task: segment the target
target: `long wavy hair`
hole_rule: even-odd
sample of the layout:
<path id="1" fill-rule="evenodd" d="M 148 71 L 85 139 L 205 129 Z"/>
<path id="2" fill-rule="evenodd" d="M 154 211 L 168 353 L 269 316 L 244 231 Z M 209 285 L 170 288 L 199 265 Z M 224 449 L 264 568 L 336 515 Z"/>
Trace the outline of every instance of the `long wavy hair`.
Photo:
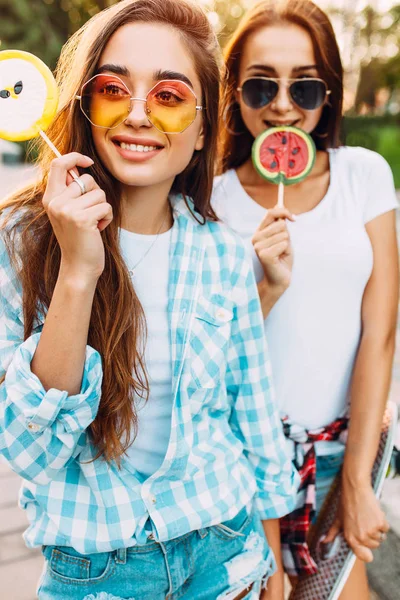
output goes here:
<path id="1" fill-rule="evenodd" d="M 201 84 L 203 99 L 203 125 L 205 137 L 204 149 L 195 152 L 187 168 L 175 178 L 172 191 L 191 198 L 204 223 L 206 219 L 217 220 L 210 206 L 213 172 L 215 166 L 219 104 L 220 66 L 218 44 L 205 13 L 197 6 L 185 0 L 125 0 L 101 12 L 86 23 L 64 46 L 57 66 L 56 77 L 60 91 L 60 102 L 57 115 L 47 134 L 63 154 L 76 151 L 93 158 L 94 164 L 89 171 L 106 194 L 107 200 L 113 207 L 114 220 L 102 233 L 105 250 L 105 269 L 98 281 L 93 303 L 87 343 L 100 352 L 103 363 L 103 378 L 101 402 L 97 416 L 89 429 L 98 455 L 118 463 L 137 434 L 137 417 L 134 396 L 148 397 L 148 384 L 143 355 L 146 326 L 143 311 L 133 286 L 119 248 L 118 231 L 121 221 L 120 193 L 118 183 L 101 163 L 92 139 L 90 125 L 74 99 L 79 92 L 83 83 L 93 76 L 102 53 L 112 35 L 123 25 L 133 22 L 162 23 L 177 28 L 192 58 Z M 40 181 L 21 190 L 5 200 L 0 207 L 4 212 L 3 232 L 10 258 L 20 279 L 23 295 L 24 340 L 32 334 L 35 317 L 39 312 L 46 313 L 57 281 L 61 256 L 60 248 L 42 203 L 51 162 L 54 156 L 45 144 L 40 143 L 39 161 L 42 177 Z"/>
<path id="2" fill-rule="evenodd" d="M 330 90 L 329 103 L 325 104 L 319 123 L 311 134 L 319 150 L 339 147 L 340 129 L 342 115 L 343 93 L 343 69 L 336 39 L 332 26 L 326 14 L 310 0 L 264 0 L 247 12 L 224 50 L 225 66 L 225 74 L 222 93 L 219 144 L 218 172 L 222 173 L 231 168 L 237 168 L 249 158 L 254 138 L 244 124 L 236 98 L 236 89 L 239 84 L 240 61 L 246 42 L 252 34 L 265 27 L 284 23 L 295 24 L 303 28 L 310 34 L 317 63 L 321 66 L 321 78 L 325 80 Z"/>

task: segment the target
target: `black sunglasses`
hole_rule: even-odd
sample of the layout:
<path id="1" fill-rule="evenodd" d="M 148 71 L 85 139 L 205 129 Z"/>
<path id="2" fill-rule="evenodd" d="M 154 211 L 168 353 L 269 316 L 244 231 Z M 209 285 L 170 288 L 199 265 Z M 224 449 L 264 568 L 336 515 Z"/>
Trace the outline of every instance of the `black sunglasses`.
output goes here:
<path id="1" fill-rule="evenodd" d="M 301 78 L 297 79 L 289 79 L 285 80 L 291 98 L 294 103 L 302 109 L 307 110 L 314 110 L 322 105 L 331 91 L 327 89 L 327 84 L 322 79 L 316 78 Z M 284 80 L 275 78 L 259 77 L 253 77 L 244 81 L 237 91 L 241 92 L 244 103 L 252 109 L 258 109 L 267 105 L 272 102 L 277 95 L 280 86 Z"/>

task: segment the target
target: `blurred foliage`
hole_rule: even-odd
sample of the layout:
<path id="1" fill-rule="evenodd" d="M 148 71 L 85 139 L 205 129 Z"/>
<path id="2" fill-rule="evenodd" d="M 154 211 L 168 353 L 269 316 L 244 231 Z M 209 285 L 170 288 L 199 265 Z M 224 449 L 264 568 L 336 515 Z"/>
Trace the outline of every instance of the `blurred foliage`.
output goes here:
<path id="1" fill-rule="evenodd" d="M 53 70 L 62 46 L 69 36 L 93 15 L 117 2 L 117 0 L 12 0 L 0 0 L 0 33 L 1 49 L 12 48 L 23 49 L 39 56 Z M 327 11 L 341 23 L 343 29 L 349 28 L 357 32 L 357 41 L 369 48 L 384 47 L 388 39 L 400 46 L 400 5 L 392 7 L 384 16 L 369 6 L 355 16 L 351 6 L 340 10 L 333 8 Z M 361 64 L 361 74 L 356 102 L 358 106 L 364 103 L 371 107 L 375 104 L 374 92 L 375 86 L 387 86 L 392 90 L 400 86 L 400 53 L 393 57 L 385 58 L 367 52 Z M 210 20 L 218 33 L 223 48 L 240 20 L 249 4 L 249 0 L 199 0 L 209 13 Z"/>
<path id="2" fill-rule="evenodd" d="M 343 121 L 342 136 L 342 142 L 350 146 L 361 146 L 375 151 L 382 155 L 389 163 L 393 172 L 396 188 L 400 188 L 400 115 L 393 116 L 387 115 L 373 117 L 369 116 L 345 117 Z"/>
<path id="3" fill-rule="evenodd" d="M 117 1 L 101 0 L 16 0 L 11 2 L 7 0 L 0 0 L 0 31 L 1 49 L 15 48 L 31 52 L 41 58 L 50 68 L 54 69 L 62 46 L 68 38 L 74 32 L 93 15 Z"/>
<path id="4" fill-rule="evenodd" d="M 395 90 L 400 88 L 400 5 L 395 5 L 384 16 L 369 5 L 360 13 L 365 25 L 360 29 L 360 41 L 365 43 L 367 50 L 366 54 L 360 66 L 360 74 L 355 103 L 356 113 L 363 104 L 372 109 L 376 107 L 378 89 L 387 88 L 391 96 Z M 398 52 L 393 56 L 382 56 L 382 55 L 389 39 Z"/>
<path id="5" fill-rule="evenodd" d="M 353 114 L 366 109 L 373 113 L 377 106 L 379 89 L 387 90 L 388 99 L 386 109 L 399 106 L 400 90 L 400 3 L 382 15 L 369 5 L 360 12 L 356 12 L 352 4 L 348 3 L 340 9 L 333 7 L 328 11 L 348 40 L 345 49 L 345 64 L 355 67 L 359 73 L 357 89 L 355 95 Z M 93 15 L 119 0 L 0 0 L 0 49 L 14 48 L 26 50 L 38 56 L 54 70 L 62 46 L 69 36 Z M 354 119 L 347 117 L 344 128 L 348 144 L 365 146 L 382 153 L 390 162 L 395 172 L 396 182 L 400 187 L 399 122 L 394 120 Z M 249 5 L 250 0 L 199 0 L 209 13 L 210 21 L 218 33 L 221 44 L 223 48 Z"/>

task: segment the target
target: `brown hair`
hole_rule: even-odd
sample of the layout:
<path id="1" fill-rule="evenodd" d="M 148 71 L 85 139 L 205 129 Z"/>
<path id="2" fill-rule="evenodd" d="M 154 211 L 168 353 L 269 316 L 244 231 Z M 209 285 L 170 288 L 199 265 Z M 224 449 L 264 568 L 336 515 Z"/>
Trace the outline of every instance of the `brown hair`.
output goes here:
<path id="1" fill-rule="evenodd" d="M 329 103 L 325 105 L 319 122 L 312 135 L 318 149 L 336 148 L 339 144 L 339 135 L 342 112 L 343 90 L 343 70 L 338 47 L 332 26 L 326 14 L 310 0 L 265 0 L 248 11 L 231 38 L 224 52 L 226 69 L 221 106 L 220 133 L 219 172 L 238 167 L 246 161 L 250 155 L 253 138 L 243 122 L 236 99 L 241 55 L 248 39 L 253 33 L 266 26 L 284 23 L 296 24 L 306 30 L 311 37 L 317 62 L 321 67 L 321 76 L 326 82 L 331 92 Z"/>
<path id="2" fill-rule="evenodd" d="M 142 397 L 148 395 L 148 384 L 143 360 L 144 314 L 133 287 L 119 248 L 118 237 L 121 216 L 120 212 L 118 183 L 102 165 L 93 142 L 89 124 L 74 98 L 84 82 L 93 75 L 102 52 L 111 37 L 121 26 L 131 22 L 146 22 L 163 23 L 178 29 L 184 42 L 192 56 L 201 85 L 203 97 L 203 125 L 205 137 L 204 149 L 195 152 L 187 168 L 175 178 L 172 190 L 192 198 L 195 208 L 203 220 L 216 218 L 210 206 L 213 173 L 215 164 L 219 100 L 219 75 L 218 44 L 207 17 L 199 7 L 184 0 L 125 0 L 101 12 L 85 24 L 64 46 L 58 64 L 56 76 L 60 91 L 60 102 L 58 114 L 47 134 L 63 154 L 76 151 L 94 158 L 90 172 L 106 194 L 107 200 L 113 207 L 114 220 L 102 233 L 105 249 L 105 269 L 98 282 L 93 303 L 88 339 L 88 343 L 101 353 L 103 364 L 102 396 L 97 417 L 90 427 L 93 443 L 106 460 L 117 460 L 127 449 L 137 432 L 137 418 L 134 402 L 135 393 Z M 17 256 L 21 258 L 19 275 L 23 291 L 24 339 L 31 335 L 35 316 L 39 310 L 48 310 L 57 279 L 61 256 L 59 245 L 41 201 L 46 187 L 48 174 L 53 155 L 46 145 L 41 142 L 39 162 L 44 178 L 35 186 L 29 186 L 5 201 L 1 208 L 10 207 L 4 229 L 10 258 L 17 269 Z M 14 240 L 19 237 L 18 249 Z M 19 231 L 21 236 L 12 235 Z"/>

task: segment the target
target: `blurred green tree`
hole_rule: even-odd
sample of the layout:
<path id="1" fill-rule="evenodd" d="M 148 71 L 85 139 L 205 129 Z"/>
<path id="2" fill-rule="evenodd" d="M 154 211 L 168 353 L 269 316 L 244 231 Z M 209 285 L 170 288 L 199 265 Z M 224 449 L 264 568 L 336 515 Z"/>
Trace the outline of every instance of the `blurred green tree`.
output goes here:
<path id="1" fill-rule="evenodd" d="M 0 33 L 1 49 L 15 48 L 31 52 L 41 58 L 50 68 L 54 69 L 62 46 L 71 34 L 75 31 L 94 14 L 116 2 L 116 0 L 16 0 L 12 2 L 8 0 L 0 0 Z"/>

